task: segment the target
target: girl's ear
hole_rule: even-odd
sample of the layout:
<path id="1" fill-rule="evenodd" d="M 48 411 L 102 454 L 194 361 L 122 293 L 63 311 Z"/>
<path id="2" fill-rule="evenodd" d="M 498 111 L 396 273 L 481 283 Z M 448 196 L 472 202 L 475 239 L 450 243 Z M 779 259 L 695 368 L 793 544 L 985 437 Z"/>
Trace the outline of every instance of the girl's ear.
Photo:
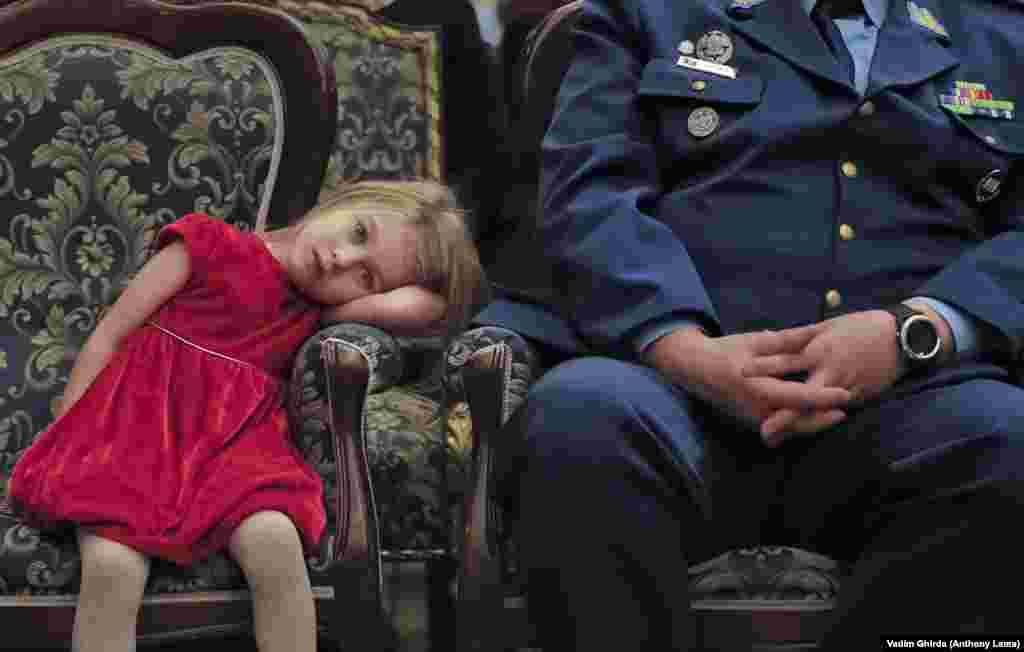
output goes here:
<path id="1" fill-rule="evenodd" d="M 321 317 L 322 322 L 354 321 L 369 324 L 399 335 L 422 336 L 440 335 L 444 329 L 444 319 L 447 308 L 447 304 L 443 297 L 419 286 L 411 285 L 397 288 L 387 292 L 365 296 L 342 305 L 332 306 L 325 309 Z"/>

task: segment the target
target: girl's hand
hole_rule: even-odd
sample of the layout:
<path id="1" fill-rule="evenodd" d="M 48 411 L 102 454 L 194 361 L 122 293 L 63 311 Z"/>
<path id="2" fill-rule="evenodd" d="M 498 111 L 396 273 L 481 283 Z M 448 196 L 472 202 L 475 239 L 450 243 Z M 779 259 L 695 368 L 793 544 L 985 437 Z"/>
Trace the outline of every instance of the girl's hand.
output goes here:
<path id="1" fill-rule="evenodd" d="M 385 292 L 362 297 L 344 304 L 328 307 L 322 314 L 322 322 L 352 321 L 369 324 L 400 335 L 430 336 L 440 334 L 443 330 L 443 322 L 448 303 L 441 296 L 416 285 L 409 285 Z"/>

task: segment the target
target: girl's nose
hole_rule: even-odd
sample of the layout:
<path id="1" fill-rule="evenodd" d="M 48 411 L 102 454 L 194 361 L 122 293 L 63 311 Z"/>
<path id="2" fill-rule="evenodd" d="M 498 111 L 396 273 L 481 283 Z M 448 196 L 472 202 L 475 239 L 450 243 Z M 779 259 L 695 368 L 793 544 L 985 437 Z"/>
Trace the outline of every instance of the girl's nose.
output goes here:
<path id="1" fill-rule="evenodd" d="M 356 261 L 352 251 L 347 250 L 343 247 L 339 247 L 337 248 L 332 248 L 329 252 L 329 261 L 332 267 L 344 269 L 350 266 Z"/>
<path id="2" fill-rule="evenodd" d="M 316 256 L 324 273 L 329 273 L 339 267 L 341 259 L 341 252 L 334 248 L 326 247 L 316 248 Z"/>

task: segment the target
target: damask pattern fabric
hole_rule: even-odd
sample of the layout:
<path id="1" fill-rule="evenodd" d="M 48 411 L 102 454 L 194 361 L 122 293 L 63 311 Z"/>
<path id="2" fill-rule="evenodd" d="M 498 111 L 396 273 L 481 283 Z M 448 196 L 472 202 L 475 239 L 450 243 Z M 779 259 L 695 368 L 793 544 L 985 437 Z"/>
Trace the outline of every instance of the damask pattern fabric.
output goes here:
<path id="1" fill-rule="evenodd" d="M 338 126 L 334 151 L 328 164 L 324 188 L 331 189 L 342 183 L 364 178 L 383 179 L 403 179 L 424 178 L 442 181 L 444 177 L 441 158 L 440 136 L 440 39 L 433 30 L 393 26 L 370 18 L 366 11 L 356 7 L 279 2 L 274 4 L 286 9 L 301 20 L 312 38 L 322 46 L 328 60 L 333 63 L 338 91 Z"/>
<path id="2" fill-rule="evenodd" d="M 338 88 L 338 129 L 324 184 L 325 189 L 335 188 L 337 184 L 363 178 L 384 179 L 424 178 L 447 182 L 444 162 L 448 152 L 442 153 L 442 68 L 440 31 L 418 22 L 381 20 L 374 12 L 386 12 L 392 3 L 388 0 L 351 0 L 319 2 L 292 0 L 246 0 L 247 3 L 263 5 L 287 12 L 299 20 L 333 66 Z M 176 0 L 180 4 L 204 4 L 211 0 Z"/>

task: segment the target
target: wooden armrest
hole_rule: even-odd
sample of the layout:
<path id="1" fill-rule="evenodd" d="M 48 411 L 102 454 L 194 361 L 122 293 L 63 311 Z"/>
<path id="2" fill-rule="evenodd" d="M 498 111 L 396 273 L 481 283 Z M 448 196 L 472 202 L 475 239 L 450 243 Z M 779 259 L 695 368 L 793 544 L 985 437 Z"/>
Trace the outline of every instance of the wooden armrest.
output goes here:
<path id="1" fill-rule="evenodd" d="M 470 486 L 463 505 L 464 525 L 458 584 L 457 617 L 459 623 L 457 649 L 461 651 L 490 649 L 490 638 L 498 625 L 492 618 L 501 613 L 503 600 L 501 551 L 498 542 L 499 514 L 491 495 L 495 437 L 524 399 L 527 389 L 539 371 L 536 355 L 525 341 L 512 331 L 488 327 L 464 333 L 450 345 L 446 358 L 446 384 L 466 398 L 473 426 L 473 448 Z"/>
<path id="2" fill-rule="evenodd" d="M 369 353 L 348 339 L 334 336 L 324 338 L 321 344 L 321 358 L 324 366 L 327 398 L 327 416 L 336 454 L 337 482 L 337 528 L 330 570 L 333 585 L 346 588 L 342 598 L 334 601 L 326 617 L 343 622 L 342 649 L 394 649 L 393 633 L 383 607 L 383 587 L 378 520 L 366 453 L 365 404 L 375 370 L 374 360 Z"/>
<path id="3" fill-rule="evenodd" d="M 369 357 L 355 345 L 342 339 L 331 337 L 322 342 L 322 359 L 325 366 L 328 404 L 328 416 L 336 450 L 338 475 L 337 510 L 338 525 L 333 557 L 336 561 L 371 560 L 380 555 L 375 511 L 366 455 L 364 407 L 370 381 L 371 365 Z"/>

